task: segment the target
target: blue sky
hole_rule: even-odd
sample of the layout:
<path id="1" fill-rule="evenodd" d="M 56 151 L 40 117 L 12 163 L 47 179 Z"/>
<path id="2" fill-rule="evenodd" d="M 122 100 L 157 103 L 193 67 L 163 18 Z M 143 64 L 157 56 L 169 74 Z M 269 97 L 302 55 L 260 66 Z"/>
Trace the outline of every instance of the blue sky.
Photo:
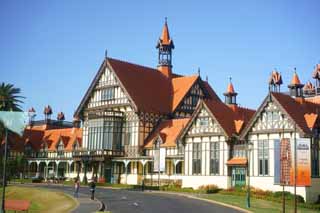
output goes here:
<path id="1" fill-rule="evenodd" d="M 72 120 L 72 116 L 104 58 L 105 48 L 109 56 L 152 67 L 157 66 L 157 52 L 155 46 L 164 22 L 164 17 L 168 17 L 169 30 L 175 44 L 173 55 L 173 72 L 188 75 L 196 73 L 199 66 L 202 78 L 209 77 L 209 82 L 221 98 L 227 86 L 229 76 L 232 76 L 240 105 L 256 109 L 268 92 L 267 81 L 270 73 L 275 67 L 282 73 L 284 81 L 283 90 L 287 90 L 287 85 L 291 79 L 295 66 L 302 81 L 312 80 L 311 73 L 315 64 L 320 62 L 320 12 L 320 2 L 316 0 L 300 1 L 278 1 L 274 0 L 262 1 L 185 1 L 172 1 L 168 0 L 154 1 L 106 1 L 100 0 L 92 1 L 34 0 L 30 1 L 2 0 L 0 4 L 0 81 L 13 84 L 22 89 L 22 93 L 26 98 L 23 106 L 25 110 L 33 106 L 38 113 L 37 119 L 41 119 L 44 106 L 48 104 L 52 106 L 55 118 L 58 111 L 65 112 L 67 120 Z"/>

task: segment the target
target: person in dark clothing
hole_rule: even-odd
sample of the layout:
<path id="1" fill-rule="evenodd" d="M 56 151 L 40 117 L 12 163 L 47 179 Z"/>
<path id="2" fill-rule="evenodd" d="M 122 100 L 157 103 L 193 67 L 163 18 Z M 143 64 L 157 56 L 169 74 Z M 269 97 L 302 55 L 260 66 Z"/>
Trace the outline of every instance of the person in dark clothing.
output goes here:
<path id="1" fill-rule="evenodd" d="M 94 200 L 94 196 L 96 185 L 94 181 L 91 181 L 89 185 L 91 194 L 91 200 Z"/>

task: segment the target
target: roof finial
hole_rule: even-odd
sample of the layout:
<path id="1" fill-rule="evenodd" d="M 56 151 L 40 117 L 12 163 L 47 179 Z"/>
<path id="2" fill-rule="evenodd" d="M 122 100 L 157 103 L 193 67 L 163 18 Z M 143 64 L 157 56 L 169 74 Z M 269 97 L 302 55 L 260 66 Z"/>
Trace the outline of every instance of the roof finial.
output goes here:
<path id="1" fill-rule="evenodd" d="M 198 67 L 198 74 L 200 77 L 200 67 Z"/>
<path id="2" fill-rule="evenodd" d="M 165 17 L 165 22 L 167 25 L 167 17 Z"/>
<path id="3" fill-rule="evenodd" d="M 107 59 L 107 54 L 108 52 L 106 48 L 105 53 L 105 59 Z"/>
<path id="4" fill-rule="evenodd" d="M 296 75 L 296 67 L 294 67 L 294 72 Z"/>
<path id="5" fill-rule="evenodd" d="M 229 83 L 232 83 L 232 77 L 230 75 L 229 79 Z"/>
<path id="6" fill-rule="evenodd" d="M 206 75 L 206 82 L 208 82 L 208 75 Z"/>

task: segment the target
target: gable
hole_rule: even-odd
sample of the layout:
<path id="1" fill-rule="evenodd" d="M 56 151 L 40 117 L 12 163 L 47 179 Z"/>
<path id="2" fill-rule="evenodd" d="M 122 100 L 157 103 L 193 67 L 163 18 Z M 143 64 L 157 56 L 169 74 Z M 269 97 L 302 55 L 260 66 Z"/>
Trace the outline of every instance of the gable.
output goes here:
<path id="1" fill-rule="evenodd" d="M 208 134 L 219 134 L 223 135 L 224 134 L 223 131 L 218 123 L 212 118 L 210 114 L 204 106 L 203 104 L 202 107 L 200 111 L 196 117 L 193 121 L 187 133 L 188 136 L 194 135 L 207 133 Z"/>
<path id="2" fill-rule="evenodd" d="M 272 102 L 268 102 L 256 119 L 252 127 L 249 131 L 253 132 L 268 131 L 282 131 L 284 127 L 284 129 L 294 129 L 294 124 L 289 120 L 287 116 L 283 114 L 276 104 Z"/>
<path id="3" fill-rule="evenodd" d="M 184 96 L 175 110 L 177 112 L 186 112 L 191 114 L 195 109 L 198 103 L 199 99 L 203 97 L 204 95 L 204 94 L 199 84 L 200 83 L 195 83 L 184 95 Z M 177 116 L 177 113 L 176 114 Z"/>
<path id="4" fill-rule="evenodd" d="M 87 109 L 104 106 L 123 105 L 128 105 L 130 104 L 129 100 L 127 96 L 121 87 L 116 77 L 112 71 L 107 67 L 105 67 L 103 72 L 99 78 L 91 94 L 88 102 L 85 108 L 89 108 Z"/>

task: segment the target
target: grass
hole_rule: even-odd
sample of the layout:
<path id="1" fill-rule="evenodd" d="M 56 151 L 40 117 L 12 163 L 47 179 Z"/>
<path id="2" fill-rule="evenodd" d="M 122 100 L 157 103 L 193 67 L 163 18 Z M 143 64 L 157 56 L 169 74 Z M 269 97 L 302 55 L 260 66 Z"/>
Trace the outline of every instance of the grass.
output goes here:
<path id="1" fill-rule="evenodd" d="M 75 200 L 69 196 L 66 195 L 62 192 L 52 191 L 45 189 L 26 187 L 10 186 L 6 188 L 6 199 L 11 199 L 26 200 L 31 201 L 31 206 L 29 212 L 32 213 L 52 213 L 59 212 L 63 213 L 70 212 L 77 204 Z M 6 211 L 7 213 L 12 212 L 10 211 Z"/>
<path id="2" fill-rule="evenodd" d="M 206 194 L 196 195 L 199 197 L 224 203 L 228 204 L 252 211 L 252 212 L 267 213 L 277 213 L 282 211 L 282 204 L 280 203 L 265 200 L 259 199 L 251 198 L 251 208 L 247 208 L 246 205 L 246 198 L 245 196 L 233 195 L 229 195 L 217 193 L 215 194 Z M 297 212 L 310 213 L 314 213 L 318 212 L 317 210 L 313 210 L 299 207 Z M 286 211 L 291 212 L 293 212 L 293 203 L 291 202 L 286 204 Z"/>

